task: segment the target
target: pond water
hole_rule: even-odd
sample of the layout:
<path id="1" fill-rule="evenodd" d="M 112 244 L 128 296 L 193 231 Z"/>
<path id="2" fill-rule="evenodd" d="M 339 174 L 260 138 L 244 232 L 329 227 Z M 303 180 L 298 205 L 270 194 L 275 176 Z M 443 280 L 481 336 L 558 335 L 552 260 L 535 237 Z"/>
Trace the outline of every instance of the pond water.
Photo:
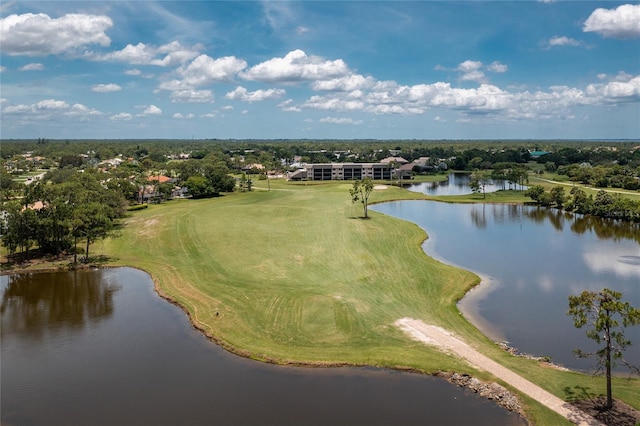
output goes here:
<path id="1" fill-rule="evenodd" d="M 470 179 L 470 174 L 466 173 L 448 173 L 447 180 L 435 182 L 422 182 L 409 185 L 407 189 L 414 192 L 418 192 L 433 196 L 450 195 L 463 195 L 473 193 L 469 185 Z M 504 189 L 510 189 L 509 182 L 495 182 L 491 180 L 484 186 L 484 192 L 488 193 Z M 519 185 L 517 189 L 521 189 Z"/>
<path id="2" fill-rule="evenodd" d="M 232 355 L 209 341 L 192 327 L 181 310 L 157 296 L 149 276 L 135 268 L 114 269 L 60 273 L 25 274 L 0 277 L 1 347 L 1 425 L 211 425 L 351 425 L 428 424 L 451 425 L 469 424 L 524 425 L 519 417 L 470 392 L 439 379 L 422 375 L 366 368 L 330 368 L 322 369 L 287 367 L 264 364 Z"/>
<path id="3" fill-rule="evenodd" d="M 370 209 L 416 223 L 430 235 L 422 246 L 427 254 L 440 260 L 478 273 L 485 282 L 469 293 L 460 304 L 461 310 L 486 334 L 496 340 L 505 340 L 522 352 L 542 356 L 550 356 L 553 362 L 575 369 L 588 370 L 594 365 L 593 360 L 575 359 L 573 349 L 593 350 L 595 343 L 585 337 L 585 329 L 575 329 L 571 316 L 567 316 L 569 294 L 577 295 L 584 290 L 599 290 L 605 287 L 622 292 L 625 300 L 636 306 L 640 306 L 640 226 L 564 213 L 555 209 L 510 205 L 453 204 L 429 201 L 403 201 L 375 205 Z M 636 365 L 640 364 L 640 327 L 626 328 L 625 334 L 634 344 L 625 351 L 625 358 Z M 618 371 L 629 371 L 620 366 Z"/>

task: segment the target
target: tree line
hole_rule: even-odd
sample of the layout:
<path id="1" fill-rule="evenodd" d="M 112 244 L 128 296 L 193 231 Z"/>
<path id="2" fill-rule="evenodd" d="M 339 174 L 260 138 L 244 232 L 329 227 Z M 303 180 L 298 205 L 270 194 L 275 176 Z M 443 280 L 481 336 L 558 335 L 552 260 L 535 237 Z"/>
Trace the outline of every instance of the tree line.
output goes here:
<path id="1" fill-rule="evenodd" d="M 77 262 L 77 254 L 81 251 L 78 244 L 83 243 L 84 260 L 88 262 L 91 244 L 114 231 L 118 219 L 123 217 L 128 204 L 122 188 L 118 188 L 119 183 L 115 181 L 110 183 L 102 181 L 98 172 L 87 171 L 83 173 L 73 172 L 66 181 L 57 183 L 49 179 L 23 186 L 23 196 L 3 202 L 2 241 L 10 255 L 22 254 L 25 260 L 29 260 L 32 250 L 37 247 L 40 254 L 58 255 L 71 252 L 74 254 L 74 263 Z"/>
<path id="2" fill-rule="evenodd" d="M 572 187 L 568 195 L 563 187 L 557 186 L 548 191 L 542 185 L 536 185 L 529 188 L 525 191 L 525 195 L 529 197 L 541 206 L 550 207 L 554 207 L 579 214 L 596 216 L 609 219 L 616 219 L 634 222 L 640 222 L 640 202 L 624 197 L 620 194 L 599 190 L 594 197 L 578 187 Z"/>

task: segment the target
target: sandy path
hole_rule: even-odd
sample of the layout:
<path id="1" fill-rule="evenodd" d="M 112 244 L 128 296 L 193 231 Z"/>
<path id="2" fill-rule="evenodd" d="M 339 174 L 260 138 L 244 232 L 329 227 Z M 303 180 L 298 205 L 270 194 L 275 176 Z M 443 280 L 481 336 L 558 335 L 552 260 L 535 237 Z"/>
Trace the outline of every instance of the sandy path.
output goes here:
<path id="1" fill-rule="evenodd" d="M 602 424 L 592 417 L 581 411 L 571 406 L 566 402 L 485 356 L 467 344 L 455 337 L 449 332 L 439 327 L 429 325 L 421 321 L 408 318 L 399 319 L 395 324 L 415 339 L 428 344 L 437 346 L 464 359 L 474 366 L 490 373 L 532 398 L 573 422 L 579 425 L 597 426 Z"/>

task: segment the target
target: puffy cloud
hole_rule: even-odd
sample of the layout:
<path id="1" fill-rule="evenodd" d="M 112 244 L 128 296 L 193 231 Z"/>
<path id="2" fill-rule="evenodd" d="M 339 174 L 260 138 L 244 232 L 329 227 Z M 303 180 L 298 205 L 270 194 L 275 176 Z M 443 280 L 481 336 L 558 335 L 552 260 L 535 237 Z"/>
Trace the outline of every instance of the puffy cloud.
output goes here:
<path id="1" fill-rule="evenodd" d="M 20 55 L 29 56 L 45 56 L 51 54 L 69 53 L 89 45 L 96 44 L 103 46 L 108 46 L 111 40 L 104 32 L 113 26 L 113 22 L 109 17 L 101 15 L 73 14 L 68 14 L 58 18 L 52 18 L 45 14 L 36 14 L 28 13 L 20 15 L 14 14 L 0 20 L 0 39 L 2 39 L 1 49 L 2 53 L 16 56 Z"/>
<path id="2" fill-rule="evenodd" d="M 73 117 L 81 116 L 102 115 L 102 113 L 96 110 L 86 107 L 85 105 L 76 103 L 69 110 L 64 113 L 68 116 L 75 116 Z"/>
<path id="3" fill-rule="evenodd" d="M 460 78 L 464 81 L 477 81 L 479 82 L 485 80 L 485 75 L 482 71 L 474 70 L 476 71 L 472 71 L 464 73 Z"/>
<path id="4" fill-rule="evenodd" d="M 261 101 L 269 99 L 276 99 L 281 97 L 285 94 L 285 90 L 279 89 L 257 90 L 253 92 L 248 92 L 246 88 L 239 86 L 232 91 L 227 93 L 224 97 L 228 99 L 239 100 L 247 102 L 254 102 Z"/>
<path id="5" fill-rule="evenodd" d="M 605 37 L 618 38 L 624 39 L 629 38 L 636 38 L 640 37 L 640 4 L 626 4 L 613 9 L 607 9 L 599 8 L 593 11 L 589 18 L 583 23 L 583 32 L 595 32 L 600 34 Z"/>
<path id="6" fill-rule="evenodd" d="M 194 118 L 195 116 L 195 115 L 190 113 L 185 115 L 181 113 L 176 113 L 174 114 L 173 114 L 172 118 L 177 119 L 187 119 Z"/>
<path id="7" fill-rule="evenodd" d="M 64 101 L 57 100 L 51 99 L 47 99 L 34 104 L 34 108 L 37 110 L 66 110 L 71 106 Z"/>
<path id="8" fill-rule="evenodd" d="M 145 116 L 152 115 L 160 115 L 162 114 L 162 110 L 156 106 L 154 105 L 148 105 L 150 106 L 146 107 L 141 115 Z"/>
<path id="9" fill-rule="evenodd" d="M 607 103 L 616 103 L 623 102 L 640 101 L 640 76 L 636 76 L 628 79 L 627 81 L 611 81 L 605 84 L 592 84 L 587 87 L 586 93 L 590 96 Z"/>
<path id="10" fill-rule="evenodd" d="M 565 36 L 553 36 L 548 42 L 548 46 L 550 47 L 561 46 L 579 46 L 582 44 L 581 42 L 571 38 L 569 38 Z"/>
<path id="11" fill-rule="evenodd" d="M 133 117 L 133 115 L 129 113 L 119 113 L 109 117 L 110 120 L 115 121 L 128 121 L 132 119 Z"/>
<path id="12" fill-rule="evenodd" d="M 178 68 L 177 72 L 181 79 L 176 79 L 164 82 L 160 84 L 160 89 L 168 90 L 172 91 L 190 89 L 218 82 L 225 82 L 232 81 L 237 74 L 247 66 L 246 62 L 233 56 L 215 59 L 203 54 L 194 59 L 190 64 Z"/>
<path id="13" fill-rule="evenodd" d="M 44 68 L 43 64 L 39 63 L 32 63 L 24 65 L 20 69 L 20 71 L 40 71 L 44 70 Z"/>
<path id="14" fill-rule="evenodd" d="M 120 50 L 104 54 L 97 54 L 93 53 L 87 54 L 87 58 L 99 61 L 110 61 L 123 62 L 135 65 L 173 66 L 184 63 L 198 56 L 198 52 L 190 48 L 183 46 L 178 41 L 176 41 L 157 47 L 141 43 L 135 45 L 129 44 L 124 48 Z"/>
<path id="15" fill-rule="evenodd" d="M 488 65 L 487 68 L 490 72 L 501 73 L 507 72 L 508 68 L 508 66 L 499 62 L 500 61 L 495 61 Z"/>
<path id="16" fill-rule="evenodd" d="M 284 58 L 274 58 L 254 66 L 240 74 L 243 79 L 257 81 L 287 83 L 294 83 L 304 81 L 326 80 L 345 76 L 350 74 L 349 70 L 345 62 L 340 59 L 331 61 L 317 56 L 308 56 L 303 50 L 296 50 L 288 53 Z"/>
<path id="17" fill-rule="evenodd" d="M 11 105 L 4 101 L 3 104 L 2 114 L 15 114 L 22 115 L 26 118 L 39 120 L 50 119 L 56 117 L 85 117 L 102 115 L 101 112 L 78 103 L 71 105 L 65 101 L 52 99 L 46 99 L 30 105 L 21 104 L 17 105 Z M 9 105 L 4 106 L 5 103 Z"/>
<path id="18" fill-rule="evenodd" d="M 319 120 L 322 123 L 339 124 L 343 124 L 358 125 L 363 123 L 363 121 L 361 120 L 355 120 L 351 118 L 344 118 L 330 117 L 326 117 Z"/>
<path id="19" fill-rule="evenodd" d="M 100 93 L 107 93 L 119 91 L 123 88 L 117 84 L 111 83 L 107 84 L 101 84 L 93 85 L 91 88 L 92 91 Z"/>
<path id="20" fill-rule="evenodd" d="M 297 106 L 294 105 L 294 103 L 293 99 L 288 99 L 285 101 L 281 102 L 278 106 L 281 110 L 289 112 L 300 112 L 301 108 Z"/>
<path id="21" fill-rule="evenodd" d="M 483 64 L 479 61 L 467 60 L 458 65 L 457 70 L 462 73 L 461 80 L 466 81 L 482 81 L 485 79 L 485 75 L 480 69 Z"/>
<path id="22" fill-rule="evenodd" d="M 3 72 L 4 72 L 8 69 L 4 66 L 0 66 L 0 73 Z"/>
<path id="23" fill-rule="evenodd" d="M 458 65 L 457 70 L 463 72 L 471 72 L 479 70 L 482 66 L 482 62 L 478 61 L 466 60 Z"/>
<path id="24" fill-rule="evenodd" d="M 127 70 L 123 73 L 126 75 L 134 76 L 138 76 L 141 75 L 141 71 L 139 69 L 135 69 L 136 68 L 128 70 Z"/>
<path id="25" fill-rule="evenodd" d="M 305 102 L 302 107 L 321 110 L 346 111 L 363 110 L 366 105 L 363 101 L 343 99 L 343 98 L 336 96 L 313 96 Z"/>
<path id="26" fill-rule="evenodd" d="M 367 107 L 366 111 L 371 113 L 388 115 L 389 114 L 397 114 L 401 115 L 414 114 L 422 114 L 425 110 L 425 108 L 413 107 L 407 107 L 400 105 L 372 105 Z"/>
<path id="27" fill-rule="evenodd" d="M 214 101 L 214 95 L 212 91 L 208 90 L 185 89 L 183 90 L 176 90 L 171 93 L 170 97 L 172 102 L 177 103 L 210 103 Z"/>
<path id="28" fill-rule="evenodd" d="M 357 74 L 352 74 L 345 76 L 328 80 L 314 81 L 311 85 L 312 89 L 318 91 L 351 91 L 370 88 L 375 84 L 375 79 L 371 77 L 367 77 Z"/>

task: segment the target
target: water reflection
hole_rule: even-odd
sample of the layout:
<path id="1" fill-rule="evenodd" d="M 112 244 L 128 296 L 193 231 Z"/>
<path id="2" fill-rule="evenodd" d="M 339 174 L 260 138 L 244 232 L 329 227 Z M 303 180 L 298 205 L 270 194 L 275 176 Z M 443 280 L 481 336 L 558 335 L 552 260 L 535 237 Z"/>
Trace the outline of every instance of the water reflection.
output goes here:
<path id="1" fill-rule="evenodd" d="M 573 355 L 573 349 L 595 350 L 594 343 L 586 338 L 583 330 L 576 329 L 567 314 L 568 296 L 586 290 L 596 291 L 606 287 L 623 293 L 625 299 L 636 305 L 640 297 L 640 234 L 638 225 L 570 214 L 559 210 L 531 206 L 494 204 L 453 204 L 428 201 L 404 201 L 374 205 L 371 209 L 413 222 L 425 229 L 429 236 L 423 246 L 428 255 L 475 272 L 482 276 L 485 283 L 462 300 L 462 307 L 475 324 L 494 340 L 506 340 L 525 353 L 550 356 L 555 362 L 577 369 L 588 369 L 592 365 L 590 360 L 577 360 Z M 627 349 L 624 357 L 630 360 L 640 359 L 640 344 Z M 640 326 L 626 329 L 627 336 L 633 341 L 640 341 Z"/>
<path id="2" fill-rule="evenodd" d="M 622 240 L 629 240 L 640 243 L 640 224 L 629 222 L 581 215 L 551 208 L 526 206 L 517 204 L 474 204 L 470 211 L 471 222 L 480 228 L 486 228 L 488 215 L 496 223 L 531 221 L 541 225 L 547 222 L 557 231 L 562 232 L 568 226 L 570 231 L 579 235 L 587 233 L 592 233 L 600 239 L 617 241 Z"/>
<path id="3" fill-rule="evenodd" d="M 412 184 L 407 188 L 411 191 L 423 193 L 429 195 L 437 196 L 442 195 L 462 195 L 469 194 L 472 192 L 469 186 L 470 174 L 464 173 L 449 173 L 446 181 L 430 182 L 423 182 Z M 491 181 L 485 185 L 484 192 L 493 192 L 507 188 L 507 182 L 503 181 L 497 182 Z M 512 188 L 510 184 L 508 188 Z"/>
<path id="4" fill-rule="evenodd" d="M 9 275 L 7 285 L 3 292 L 0 307 L 2 318 L 2 334 L 16 333 L 22 337 L 41 338 L 46 333 L 58 333 L 68 330 L 82 329 L 91 323 L 95 323 L 111 316 L 114 308 L 113 295 L 120 287 L 104 280 L 102 270 L 94 273 L 74 272 L 51 274 L 49 282 L 44 282 L 38 274 Z"/>
<path id="5" fill-rule="evenodd" d="M 336 368 L 314 369 L 269 365 L 232 355 L 213 344 L 191 327 L 184 312 L 155 295 L 150 277 L 139 270 L 123 268 L 100 271 L 83 271 L 76 274 L 49 273 L 10 277 L 0 276 L 0 291 L 3 301 L 0 376 L 0 425 L 76 425 L 155 425 L 354 425 L 427 424 L 450 425 L 468 424 L 521 425 L 525 423 L 518 416 L 477 395 L 436 378 L 415 374 L 367 368 Z M 30 311 L 28 315 L 19 312 L 22 307 Z M 44 332 L 51 329 L 59 330 L 57 334 Z M 28 336 L 43 335 L 38 340 Z"/>

